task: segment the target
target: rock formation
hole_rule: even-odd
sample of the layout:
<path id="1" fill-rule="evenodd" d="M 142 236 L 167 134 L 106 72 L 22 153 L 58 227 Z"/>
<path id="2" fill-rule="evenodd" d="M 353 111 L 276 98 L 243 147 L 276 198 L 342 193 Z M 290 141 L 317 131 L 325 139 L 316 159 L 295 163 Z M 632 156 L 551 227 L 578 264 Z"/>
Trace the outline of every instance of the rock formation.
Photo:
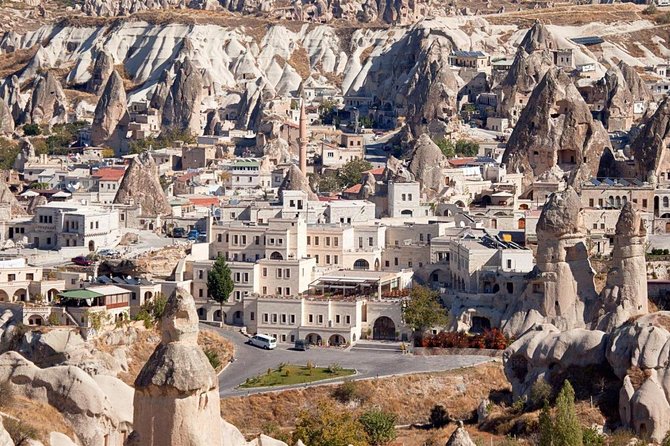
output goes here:
<path id="1" fill-rule="evenodd" d="M 0 382 L 7 382 L 14 394 L 55 407 L 71 424 L 78 438 L 84 446 L 98 446 L 105 443 L 106 436 L 114 443 L 121 441 L 125 432 L 130 431 L 130 425 L 124 420 L 128 419 L 127 414 L 117 413 L 108 397 L 94 379 L 81 369 L 71 366 L 60 366 L 41 369 L 14 351 L 10 351 L 0 355 Z M 116 380 L 119 387 L 128 386 L 110 376 L 110 379 Z"/>
<path id="2" fill-rule="evenodd" d="M 87 91 L 96 95 L 100 95 L 104 90 L 109 78 L 115 70 L 114 69 L 114 58 L 105 50 L 98 51 L 92 71 L 90 80 L 86 83 L 86 91 Z"/>
<path id="3" fill-rule="evenodd" d="M 464 427 L 462 421 L 459 421 L 457 429 L 453 432 L 446 444 L 446 446 L 475 446 L 475 444 Z"/>
<path id="4" fill-rule="evenodd" d="M 20 82 L 18 77 L 15 75 L 10 78 L 6 79 L 0 91 L 0 99 L 4 99 L 9 107 L 15 123 L 20 120 L 23 112 L 23 103 L 21 96 Z"/>
<path id="5" fill-rule="evenodd" d="M 4 428 L 2 421 L 2 417 L 0 417 L 0 446 L 15 446 L 15 445 L 9 434 Z"/>
<path id="6" fill-rule="evenodd" d="M 262 155 L 267 157 L 276 164 L 280 164 L 290 162 L 292 158 L 292 154 L 288 142 L 282 138 L 278 137 L 278 138 L 271 139 L 264 144 L 262 148 Z"/>
<path id="7" fill-rule="evenodd" d="M 409 165 L 409 170 L 420 184 L 422 192 L 430 196 L 438 195 L 444 186 L 442 168 L 447 166 L 447 160 L 441 150 L 432 140 L 429 135 L 424 133 L 415 141 Z"/>
<path id="8" fill-rule="evenodd" d="M 434 40 L 427 49 L 423 49 L 417 57 L 419 58 L 415 69 L 410 73 L 410 77 L 401 92 L 401 98 L 407 109 L 408 124 L 413 134 L 418 136 L 427 131 L 430 135 L 442 137 L 448 132 L 452 120 L 457 119 L 458 113 L 457 95 L 459 90 L 459 83 L 450 67 L 448 60 L 452 47 L 442 40 Z"/>
<path id="9" fill-rule="evenodd" d="M 602 155 L 607 150 L 611 150 L 608 135 L 600 122 L 593 119 L 588 106 L 568 76 L 558 68 L 551 68 L 534 90 L 511 135 L 502 159 L 509 172 L 518 171 L 522 173 L 524 190 L 528 189 L 536 178 L 543 177 L 557 181 L 566 180 L 576 188 L 580 188 L 582 183 L 598 174 Z"/>
<path id="10" fill-rule="evenodd" d="M 172 78 L 170 72 L 167 70 L 163 70 L 160 77 L 153 94 L 149 103 L 150 108 L 162 111 L 165 104 L 168 96 L 170 92 L 170 87 L 172 83 Z"/>
<path id="11" fill-rule="evenodd" d="M 14 131 L 14 120 L 11 111 L 10 107 L 0 98 L 0 136 L 5 135 L 11 135 Z"/>
<path id="12" fill-rule="evenodd" d="M 311 187 L 307 178 L 296 165 L 292 164 L 289 168 L 287 173 L 282 183 L 279 188 L 279 197 L 282 201 L 284 191 L 302 191 L 306 193 L 309 201 L 317 201 L 318 197 Z"/>
<path id="13" fill-rule="evenodd" d="M 223 445 L 223 438 L 217 376 L 204 353 L 198 346 L 198 319 L 193 298 L 185 289 L 177 288 L 169 298 L 161 322 L 162 339 L 136 379 L 135 384 L 134 417 L 134 430 L 129 439 L 129 445 L 136 446 L 182 445 L 201 446 Z"/>
<path id="14" fill-rule="evenodd" d="M 159 178 L 158 169 L 152 156 L 148 152 L 144 152 L 133 158 L 130 165 L 126 170 L 114 200 L 114 203 L 123 204 L 129 204 L 133 203 L 141 206 L 141 215 L 154 217 L 161 215 L 169 215 L 171 212 L 171 208 L 165 194 L 162 189 Z"/>
<path id="15" fill-rule="evenodd" d="M 27 137 L 23 137 L 20 142 L 20 149 L 18 154 L 14 162 L 13 166 L 14 170 L 16 170 L 20 172 L 24 170 L 26 163 L 31 162 L 37 161 L 36 151 L 31 141 Z"/>
<path id="16" fill-rule="evenodd" d="M 648 313 L 647 273 L 645 252 L 646 248 L 646 229 L 639 213 L 635 210 L 630 202 L 626 202 L 620 214 L 616 227 L 612 257 L 612 266 L 607 275 L 607 283 L 602 296 L 603 309 L 601 311 L 603 315 L 597 325 L 599 329 L 609 331 L 621 325 L 631 318 Z"/>
<path id="17" fill-rule="evenodd" d="M 25 114 L 25 122 L 43 125 L 51 125 L 66 122 L 67 116 L 67 101 L 60 82 L 57 78 L 53 71 L 48 71 L 45 76 L 40 76 L 35 82 L 31 97 L 26 107 Z"/>
<path id="18" fill-rule="evenodd" d="M 509 306 L 504 317 L 505 323 L 502 329 L 508 334 L 519 335 L 537 323 L 551 323 L 563 330 L 584 327 L 593 317 L 590 313 L 597 298 L 594 281 L 595 274 L 590 264 L 586 242 L 586 232 L 583 221 L 581 200 L 573 188 L 569 187 L 565 191 L 552 194 L 544 206 L 536 227 L 538 243 L 536 266 L 529 275 L 526 288 L 521 296 Z"/>
<path id="19" fill-rule="evenodd" d="M 119 151 L 126 142 L 127 127 L 130 119 L 128 112 L 126 95 L 122 77 L 114 70 L 108 80 L 96 107 L 91 132 L 91 141 L 94 146 L 107 145 Z"/>
<path id="20" fill-rule="evenodd" d="M 643 127 L 640 132 L 630 145 L 630 150 L 633 155 L 635 162 L 635 167 L 633 172 L 628 172 L 628 176 L 636 177 L 641 180 L 655 183 L 666 178 L 666 172 L 670 170 L 670 158 L 667 154 L 668 141 L 670 140 L 670 103 L 667 97 L 658 107 L 654 114 L 645 122 Z"/>
<path id="21" fill-rule="evenodd" d="M 502 116 L 508 118 L 513 126 L 519 120 L 522 109 L 528 98 L 547 72 L 553 65 L 553 56 L 552 51 L 557 45 L 547 28 L 537 21 L 526 34 L 519 47 L 513 63 L 506 77 L 497 88 L 499 93 L 498 113 Z"/>
<path id="22" fill-rule="evenodd" d="M 0 175 L 0 207 L 5 206 L 9 209 L 12 217 L 21 216 L 26 215 L 26 212 L 10 189 L 4 179 L 4 175 Z"/>
<path id="23" fill-rule="evenodd" d="M 631 429 L 637 434 L 657 442 L 662 441 L 670 429 L 670 369 L 668 362 L 670 351 L 670 312 L 657 312 L 631 320 L 610 334 L 597 330 L 586 330 L 578 329 L 562 332 L 550 325 L 540 325 L 524 334 L 504 352 L 505 375 L 512 385 L 515 397 L 527 395 L 535 382 L 542 379 L 557 385 L 567 371 L 578 374 L 580 369 L 597 370 L 604 374 L 611 374 L 621 381 L 619 396 L 619 413 L 623 427 Z"/>
<path id="24" fill-rule="evenodd" d="M 166 98 L 162 116 L 162 124 L 164 128 L 169 129 L 186 130 L 195 135 L 199 135 L 201 131 L 200 115 L 201 103 L 203 95 L 203 77 L 201 72 L 193 64 L 188 57 L 179 66 L 176 72 L 176 75 Z"/>

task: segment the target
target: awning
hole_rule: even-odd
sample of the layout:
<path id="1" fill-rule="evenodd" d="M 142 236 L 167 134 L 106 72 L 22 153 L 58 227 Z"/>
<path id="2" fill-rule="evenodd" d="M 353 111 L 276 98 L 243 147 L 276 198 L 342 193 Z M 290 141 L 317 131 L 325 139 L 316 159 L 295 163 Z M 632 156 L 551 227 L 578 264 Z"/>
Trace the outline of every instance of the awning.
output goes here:
<path id="1" fill-rule="evenodd" d="M 99 293 L 85 289 L 80 289 L 74 290 L 65 291 L 59 294 L 60 297 L 68 299 L 73 299 L 82 300 L 93 299 L 98 297 L 102 297 L 104 295 Z"/>

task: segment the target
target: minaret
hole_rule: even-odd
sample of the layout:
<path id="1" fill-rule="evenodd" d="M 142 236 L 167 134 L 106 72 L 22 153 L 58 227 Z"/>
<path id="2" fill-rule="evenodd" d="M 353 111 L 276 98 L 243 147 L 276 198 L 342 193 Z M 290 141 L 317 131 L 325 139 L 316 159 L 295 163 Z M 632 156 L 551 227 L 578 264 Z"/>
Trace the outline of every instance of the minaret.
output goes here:
<path id="1" fill-rule="evenodd" d="M 307 174 L 307 119 L 305 111 L 304 99 L 301 98 L 300 105 L 299 130 L 299 136 L 298 140 L 299 146 L 299 166 L 302 173 L 306 176 Z"/>

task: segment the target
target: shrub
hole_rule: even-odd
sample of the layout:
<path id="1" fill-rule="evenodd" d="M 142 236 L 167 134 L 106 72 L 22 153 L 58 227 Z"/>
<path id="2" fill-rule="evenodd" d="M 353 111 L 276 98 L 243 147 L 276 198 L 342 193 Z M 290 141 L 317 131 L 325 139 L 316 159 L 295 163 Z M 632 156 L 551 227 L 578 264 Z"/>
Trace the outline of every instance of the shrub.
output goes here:
<path id="1" fill-rule="evenodd" d="M 331 363 L 327 368 L 327 372 L 333 374 L 335 374 L 341 372 L 343 368 L 342 367 L 340 364 L 336 363 Z"/>
<path id="2" fill-rule="evenodd" d="M 221 361 L 216 351 L 209 349 L 205 350 L 204 351 L 204 352 L 212 367 L 216 370 L 221 366 Z"/>
<path id="3" fill-rule="evenodd" d="M 367 436 L 370 445 L 375 446 L 383 445 L 395 439 L 396 435 L 395 425 L 397 418 L 395 414 L 378 409 L 372 409 L 360 416 L 359 420 Z"/>
<path id="4" fill-rule="evenodd" d="M 20 420 L 6 417 L 3 420 L 4 427 L 16 446 L 20 446 L 28 444 L 29 440 L 37 440 L 37 430 L 33 427 Z"/>
<path id="5" fill-rule="evenodd" d="M 582 435 L 583 441 L 583 446 L 604 446 L 605 442 L 605 437 L 599 433 L 596 429 L 592 428 L 583 429 Z"/>
<path id="6" fill-rule="evenodd" d="M 544 403 L 550 401 L 552 397 L 553 389 L 551 385 L 544 379 L 540 379 L 532 385 L 527 403 L 527 407 L 531 410 L 535 410 L 543 406 Z"/>
<path id="7" fill-rule="evenodd" d="M 659 24 L 666 24 L 670 23 L 670 12 L 665 12 L 665 13 L 655 19 L 655 21 Z"/>
<path id="8" fill-rule="evenodd" d="M 450 417 L 445 407 L 441 405 L 435 405 L 431 410 L 429 420 L 430 424 L 435 428 L 441 428 L 445 426 L 449 423 Z"/>
<path id="9" fill-rule="evenodd" d="M 650 3 L 642 12 L 643 14 L 648 15 L 652 15 L 657 13 L 658 11 L 658 9 L 655 3 Z"/>
<path id="10" fill-rule="evenodd" d="M 301 412 L 296 421 L 296 426 L 293 432 L 292 444 L 299 440 L 310 446 L 367 446 L 366 435 L 360 422 L 347 411 L 337 410 L 331 405 L 323 401 L 315 408 Z"/>
<path id="11" fill-rule="evenodd" d="M 27 136 L 36 136 L 41 134 L 42 132 L 40 127 L 36 124 L 27 124 L 23 126 L 24 135 Z"/>
<path id="12" fill-rule="evenodd" d="M 575 397 L 575 393 L 570 383 L 566 380 L 563 387 L 557 396 L 555 414 L 551 417 L 548 404 L 545 405 L 540 416 L 539 427 L 540 441 L 539 446 L 583 446 L 583 433 L 576 414 L 574 401 Z"/>
<path id="13" fill-rule="evenodd" d="M 335 388 L 331 394 L 331 397 L 343 404 L 346 404 L 358 400 L 358 386 L 354 381 L 348 380 Z"/>

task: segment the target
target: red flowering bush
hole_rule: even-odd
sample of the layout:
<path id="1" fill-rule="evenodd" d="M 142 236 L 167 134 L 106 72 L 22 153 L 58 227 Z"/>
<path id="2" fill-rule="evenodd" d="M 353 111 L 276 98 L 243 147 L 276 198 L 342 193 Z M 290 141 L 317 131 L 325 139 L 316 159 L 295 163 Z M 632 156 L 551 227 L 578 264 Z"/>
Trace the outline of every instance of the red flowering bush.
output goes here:
<path id="1" fill-rule="evenodd" d="M 503 350 L 510 344 L 510 340 L 499 330 L 495 329 L 485 331 L 483 334 L 474 335 L 470 335 L 464 332 L 441 332 L 435 335 L 425 336 L 421 339 L 420 347 L 447 348 L 466 348 Z"/>

